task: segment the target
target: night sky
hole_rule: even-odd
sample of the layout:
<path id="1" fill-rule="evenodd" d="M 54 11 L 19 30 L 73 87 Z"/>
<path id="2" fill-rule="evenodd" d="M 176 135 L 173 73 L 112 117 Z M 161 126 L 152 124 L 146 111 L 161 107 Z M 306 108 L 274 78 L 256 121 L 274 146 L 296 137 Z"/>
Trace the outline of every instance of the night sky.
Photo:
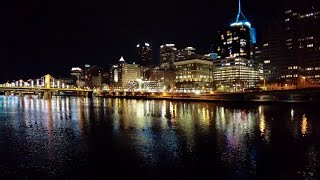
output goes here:
<path id="1" fill-rule="evenodd" d="M 193 46 L 202 51 L 208 51 L 213 43 L 218 30 L 224 28 L 235 19 L 237 11 L 237 0 L 203 1 L 204 0 L 186 1 L 163 0 L 159 1 L 147 0 L 139 1 L 135 0 L 131 1 L 83 0 L 23 0 L 19 1 L 13 0 L 0 1 L 0 57 L 1 61 L 0 82 L 9 80 L 35 78 L 48 73 L 56 77 L 67 75 L 70 68 L 74 66 L 81 66 L 86 63 L 106 66 L 115 62 L 123 55 L 126 60 L 130 62 L 134 61 L 136 50 L 136 44 L 141 41 L 150 41 L 155 49 L 154 56 L 158 53 L 159 45 L 165 43 L 175 43 L 178 47 Z M 242 0 L 244 14 L 257 30 L 259 40 L 263 27 L 276 17 L 281 7 L 276 0 Z"/>

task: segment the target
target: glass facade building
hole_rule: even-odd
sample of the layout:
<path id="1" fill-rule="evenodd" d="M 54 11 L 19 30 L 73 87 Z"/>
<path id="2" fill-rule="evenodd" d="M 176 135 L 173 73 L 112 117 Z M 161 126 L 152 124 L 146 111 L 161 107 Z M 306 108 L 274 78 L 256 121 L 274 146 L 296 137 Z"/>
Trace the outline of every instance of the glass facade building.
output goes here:
<path id="1" fill-rule="evenodd" d="M 295 84 L 298 86 L 303 84 L 314 85 L 320 85 L 320 15 L 320 0 L 306 0 L 302 1 L 294 0 L 287 0 L 285 4 L 285 9 L 283 19 L 281 42 L 283 47 L 283 60 L 285 63 L 280 77 L 288 84 Z"/>
<path id="2" fill-rule="evenodd" d="M 218 59 L 213 61 L 213 84 L 215 89 L 219 91 L 239 92 L 243 91 L 243 89 L 251 87 L 257 87 L 263 75 L 263 68 L 262 64 L 255 61 L 240 57 L 236 57 L 238 58 L 234 58 Z"/>
<path id="3" fill-rule="evenodd" d="M 138 57 L 136 63 L 142 66 L 143 66 L 147 67 L 152 65 L 152 47 L 150 43 L 144 42 L 145 43 L 141 43 L 137 45 L 138 53 L 137 52 Z"/>
<path id="4" fill-rule="evenodd" d="M 172 63 L 176 61 L 177 53 L 177 47 L 176 49 L 175 44 L 165 44 L 160 46 L 160 64 L 161 68 L 163 68 L 167 69 L 172 68 Z"/>
<path id="5" fill-rule="evenodd" d="M 216 50 L 217 56 L 218 59 L 222 59 L 232 57 L 241 57 L 245 58 L 250 59 L 252 46 L 251 45 L 250 29 L 247 25 L 239 24 L 235 24 L 225 30 L 221 31 L 218 32 L 218 38 Z"/>

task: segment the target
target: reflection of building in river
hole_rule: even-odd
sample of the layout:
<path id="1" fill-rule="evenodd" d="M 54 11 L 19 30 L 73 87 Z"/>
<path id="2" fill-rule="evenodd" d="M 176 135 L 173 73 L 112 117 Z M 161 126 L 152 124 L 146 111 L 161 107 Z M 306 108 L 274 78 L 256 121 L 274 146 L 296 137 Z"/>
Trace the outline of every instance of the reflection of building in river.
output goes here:
<path id="1" fill-rule="evenodd" d="M 255 150 L 252 146 L 248 145 L 248 141 L 255 136 L 254 131 L 256 124 L 256 112 L 254 111 L 227 109 L 223 107 L 216 107 L 215 120 L 215 126 L 217 130 L 217 144 L 220 150 L 221 156 L 221 160 L 229 166 L 237 168 L 236 163 L 249 164 L 247 168 L 252 168 L 256 162 L 255 154 Z M 253 168 L 252 171 L 256 171 Z"/>
<path id="2" fill-rule="evenodd" d="M 307 118 L 305 114 L 303 114 L 301 124 L 301 130 L 302 136 L 306 136 L 308 133 L 308 123 Z"/>

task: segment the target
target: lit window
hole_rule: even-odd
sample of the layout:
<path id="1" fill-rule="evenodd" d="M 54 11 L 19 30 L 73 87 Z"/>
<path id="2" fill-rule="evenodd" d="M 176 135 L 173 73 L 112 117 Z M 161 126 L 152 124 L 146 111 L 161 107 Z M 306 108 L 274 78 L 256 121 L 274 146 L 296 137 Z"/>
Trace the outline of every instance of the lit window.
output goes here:
<path id="1" fill-rule="evenodd" d="M 292 12 L 292 10 L 289 10 L 285 11 L 286 14 L 288 14 Z"/>
<path id="2" fill-rule="evenodd" d="M 309 47 L 309 48 L 314 46 L 312 45 L 314 44 L 308 44 L 307 47 Z"/>
<path id="3" fill-rule="evenodd" d="M 290 20 L 288 17 L 286 20 L 285 18 L 285 22 L 289 22 Z"/>
<path id="4" fill-rule="evenodd" d="M 270 46 L 268 45 L 270 44 L 266 43 L 262 45 L 264 46 L 262 47 L 265 47 Z"/>
<path id="5" fill-rule="evenodd" d="M 265 64 L 269 64 L 270 62 L 270 60 L 265 60 L 264 62 Z"/>

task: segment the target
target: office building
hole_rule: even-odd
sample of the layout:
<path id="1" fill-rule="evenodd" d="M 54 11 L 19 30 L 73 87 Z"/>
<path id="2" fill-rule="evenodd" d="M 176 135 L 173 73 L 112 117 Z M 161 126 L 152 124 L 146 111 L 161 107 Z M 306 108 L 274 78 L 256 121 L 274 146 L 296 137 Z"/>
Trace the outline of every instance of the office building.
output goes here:
<path id="1" fill-rule="evenodd" d="M 193 92 L 197 90 L 199 90 L 208 91 L 212 89 L 213 75 L 213 64 L 211 60 L 193 59 L 189 60 L 179 61 L 174 63 L 175 69 L 175 79 L 174 77 L 175 85 L 175 89 L 176 91 L 185 92 Z"/>
<path id="2" fill-rule="evenodd" d="M 136 64 L 139 64 L 141 66 L 148 67 L 152 65 L 152 48 L 151 44 L 147 42 L 142 42 L 144 43 L 139 43 L 137 46 L 137 52 L 138 50 L 137 55 L 138 55 L 137 59 Z"/>
<path id="3" fill-rule="evenodd" d="M 226 29 L 227 30 L 219 31 L 218 34 L 218 38 L 216 51 L 218 60 L 219 59 L 241 57 L 248 59 L 252 58 L 251 57 L 251 52 L 252 48 L 250 40 L 250 29 L 247 25 L 241 24 L 238 25 L 231 26 Z"/>
<path id="4" fill-rule="evenodd" d="M 89 67 L 87 71 L 87 85 L 92 88 L 101 88 L 102 82 L 102 76 L 104 71 L 103 68 L 96 65 L 92 65 L 94 66 Z"/>
<path id="5" fill-rule="evenodd" d="M 130 64 L 126 63 L 122 56 L 117 65 L 113 65 L 110 69 L 110 79 L 111 89 L 115 90 L 126 91 L 129 89 L 131 89 L 135 88 L 135 81 L 139 80 L 140 79 L 141 81 L 141 70 L 140 65 L 133 63 L 135 64 Z"/>
<path id="6" fill-rule="evenodd" d="M 164 69 L 172 68 L 173 62 L 175 62 L 177 55 L 177 47 L 176 49 L 175 44 L 165 44 L 160 46 L 160 64 L 161 68 L 166 68 Z"/>
<path id="7" fill-rule="evenodd" d="M 146 78 L 143 80 L 150 81 L 163 81 L 164 79 L 164 69 L 162 69 L 159 67 L 154 67 L 156 68 L 151 68 L 147 70 L 145 74 L 146 74 Z"/>
<path id="8" fill-rule="evenodd" d="M 263 78 L 263 64 L 258 62 L 261 56 L 261 52 L 259 48 L 256 44 L 256 38 L 255 29 L 251 25 L 244 15 L 241 10 L 241 4 L 239 0 L 239 8 L 237 16 L 235 22 L 231 23 L 230 26 L 226 30 L 218 32 L 218 42 L 216 48 L 217 58 L 213 62 L 213 82 L 215 90 L 235 92 L 243 91 L 244 88 L 259 86 L 259 82 L 261 78 Z"/>
<path id="9" fill-rule="evenodd" d="M 182 49 L 181 49 L 177 51 L 177 54 L 176 61 L 182 61 L 186 60 L 195 59 L 200 57 L 200 55 L 196 54 L 195 50 L 196 51 L 197 50 L 193 47 L 187 47 Z"/>
<path id="10" fill-rule="evenodd" d="M 79 67 L 73 67 L 72 69 L 71 67 L 70 74 L 74 82 L 74 85 L 77 87 L 83 87 L 84 85 L 84 81 L 82 80 L 83 70 Z"/>
<path id="11" fill-rule="evenodd" d="M 262 64 L 255 61 L 240 57 L 235 58 L 230 58 L 213 60 L 213 80 L 214 88 L 219 91 L 237 92 L 241 92 L 246 88 L 255 87 L 260 85 L 259 83 L 263 75 L 263 68 Z"/>
<path id="12" fill-rule="evenodd" d="M 275 21 L 268 26 L 266 28 L 263 37 L 262 43 L 259 45 L 261 53 L 259 58 L 259 62 L 263 63 L 264 75 L 263 75 L 268 84 L 277 83 L 281 83 L 281 73 L 285 64 L 281 55 L 282 53 L 282 48 L 280 39 L 281 35 L 280 30 L 280 26 L 279 22 Z M 287 69 L 286 67 L 284 70 Z"/>
<path id="13" fill-rule="evenodd" d="M 315 85 L 320 85 L 320 22 L 320 2 L 317 0 L 306 0 L 302 1 L 294 0 L 287 0 L 285 4 L 285 9 L 284 16 L 282 20 L 282 28 L 281 43 L 283 47 L 283 60 L 285 63 L 282 68 L 281 77 L 287 83 L 295 84 L 298 86 L 302 84 L 302 81 L 310 86 Z"/>

